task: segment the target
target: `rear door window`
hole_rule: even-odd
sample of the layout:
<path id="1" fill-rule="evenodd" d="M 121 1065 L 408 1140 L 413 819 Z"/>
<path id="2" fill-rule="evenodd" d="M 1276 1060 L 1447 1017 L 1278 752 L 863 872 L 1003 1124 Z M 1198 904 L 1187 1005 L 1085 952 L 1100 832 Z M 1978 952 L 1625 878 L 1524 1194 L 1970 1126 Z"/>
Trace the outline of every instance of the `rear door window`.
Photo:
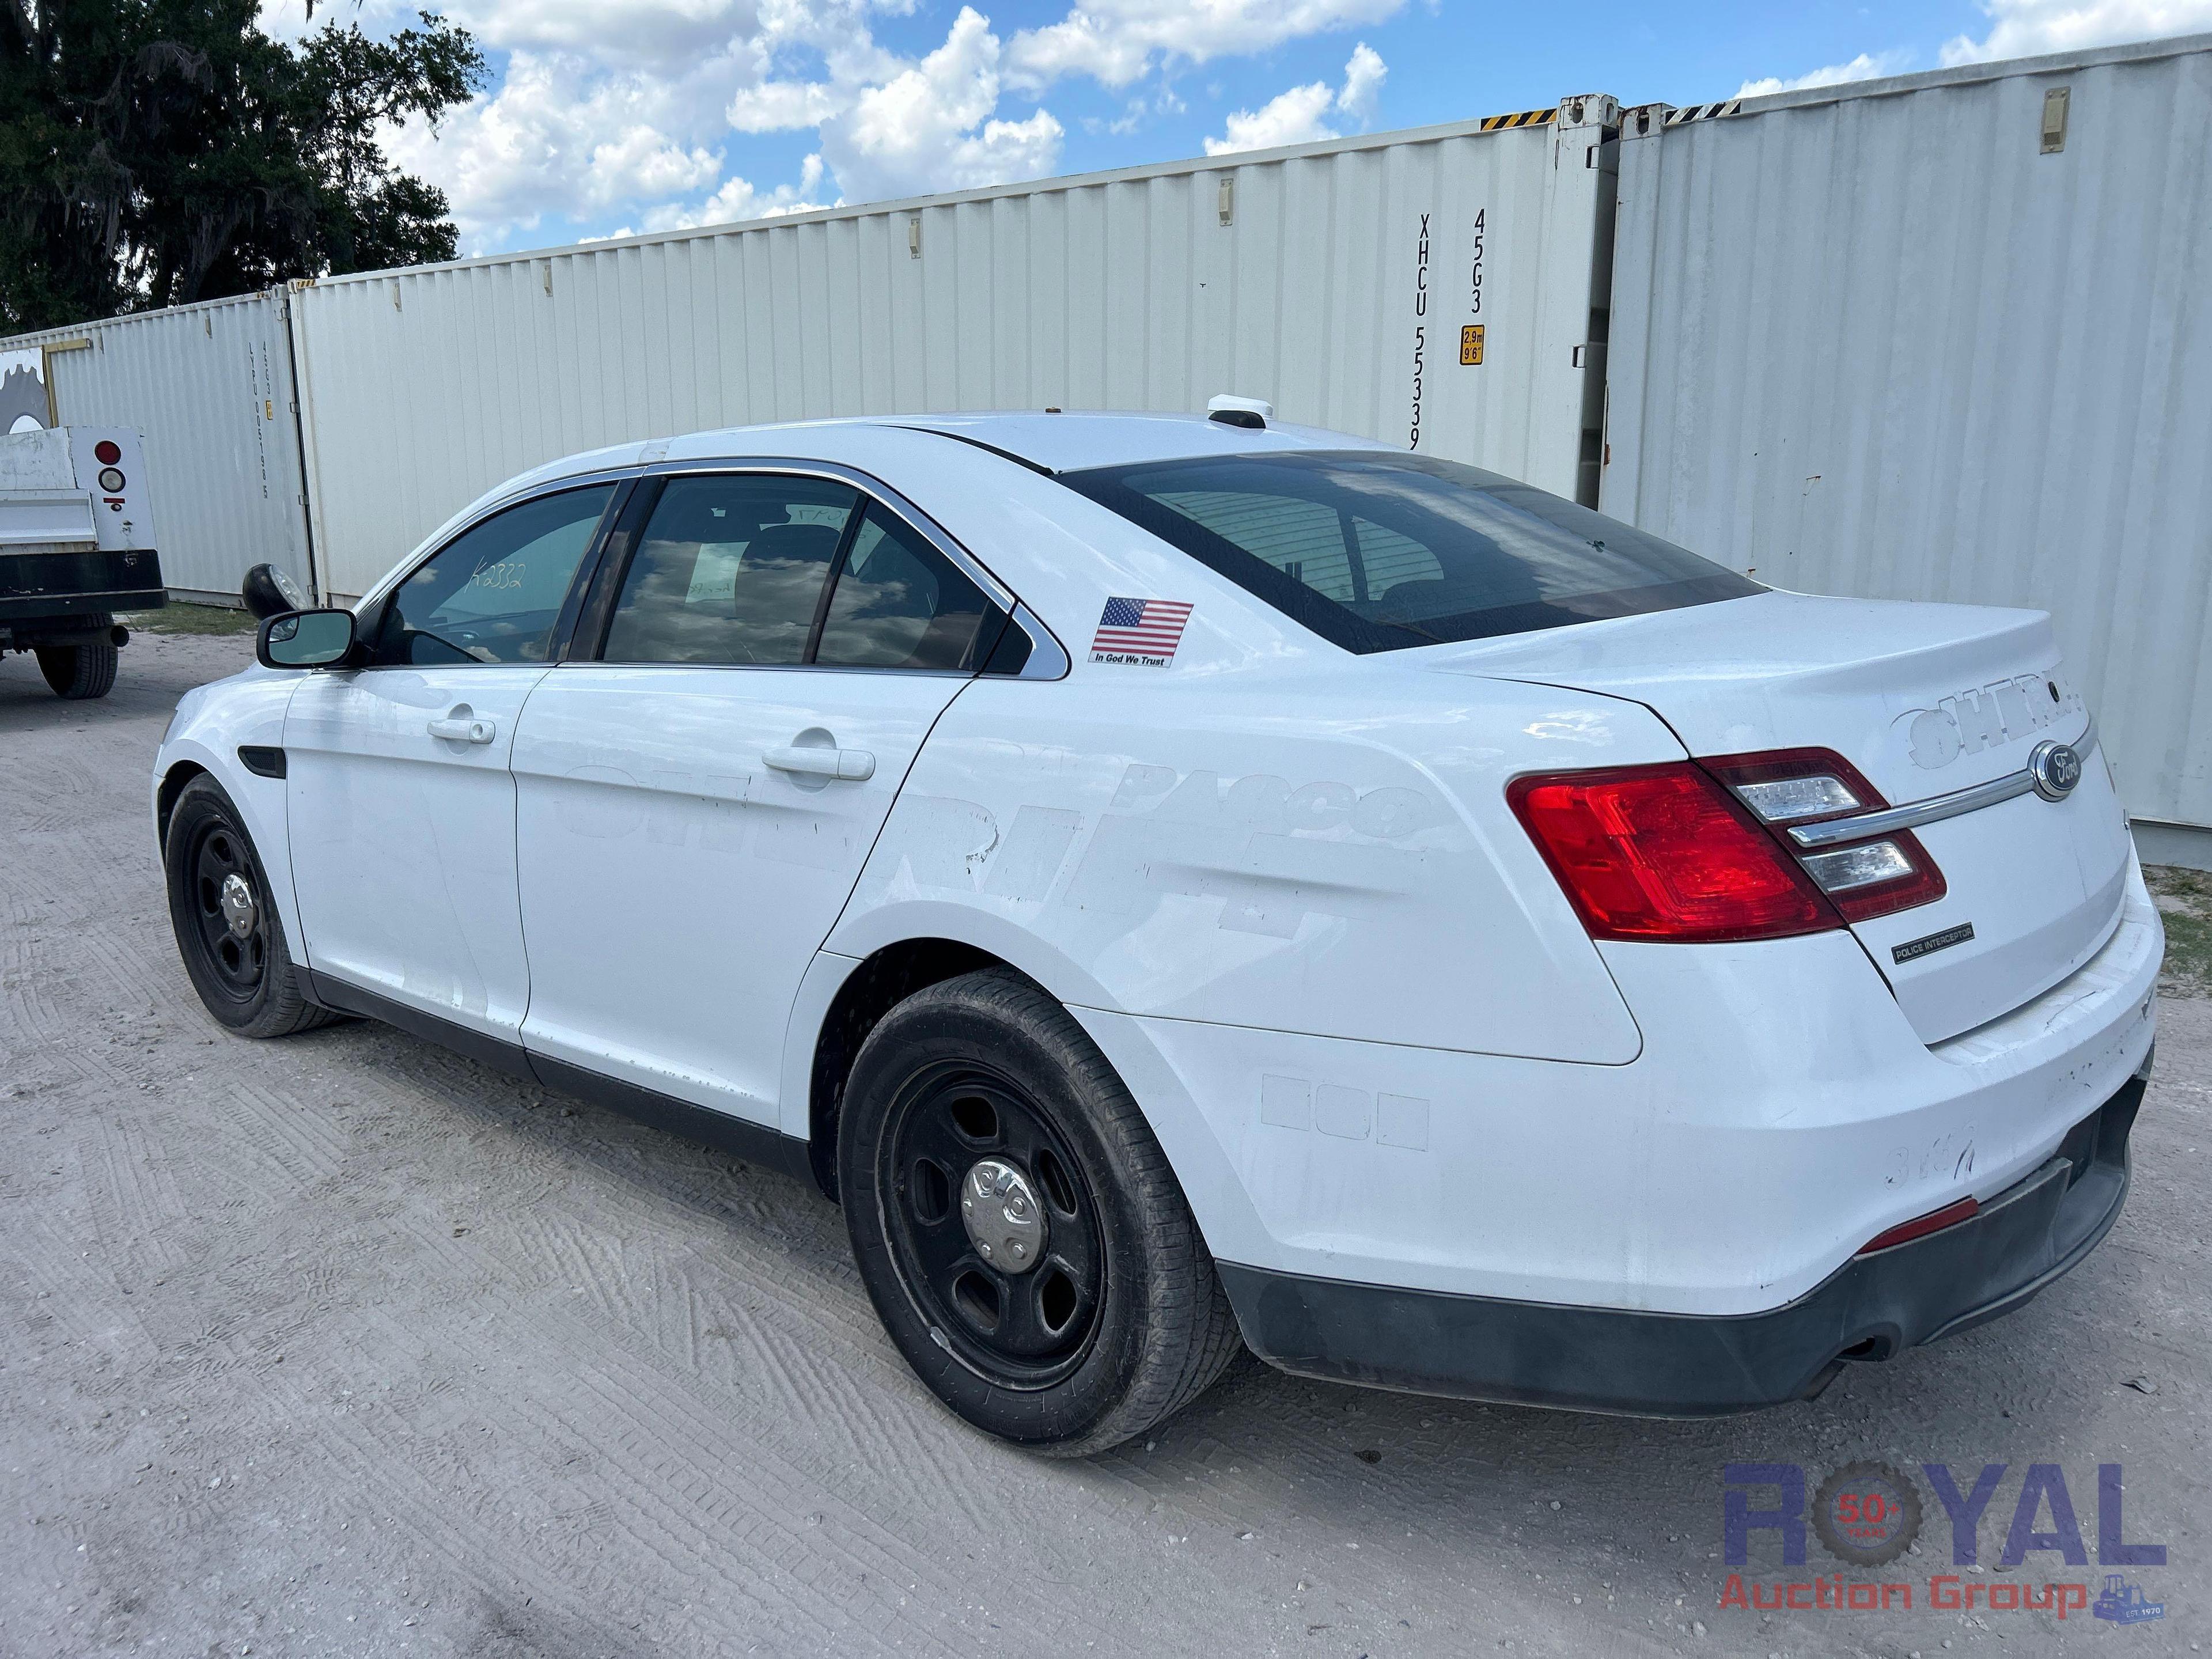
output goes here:
<path id="1" fill-rule="evenodd" d="M 1166 540 L 1320 635 L 1352 652 L 1367 653 L 1504 635 L 1741 597 L 1763 591 L 1755 582 L 1633 527 L 1501 476 L 1423 456 L 1382 451 L 1306 451 L 1176 460 L 1061 474 L 1059 480 Z"/>
<path id="2" fill-rule="evenodd" d="M 814 659 L 822 665 L 953 671 L 973 667 L 978 637 L 987 616 L 996 614 L 978 586 L 914 529 L 878 505 L 871 505 L 842 561 Z"/>
<path id="3" fill-rule="evenodd" d="M 676 477 L 668 482 L 651 512 L 615 606 L 602 659 L 611 663 L 793 665 L 806 662 L 823 594 L 861 498 L 856 489 L 834 481 L 781 475 L 734 474 Z"/>

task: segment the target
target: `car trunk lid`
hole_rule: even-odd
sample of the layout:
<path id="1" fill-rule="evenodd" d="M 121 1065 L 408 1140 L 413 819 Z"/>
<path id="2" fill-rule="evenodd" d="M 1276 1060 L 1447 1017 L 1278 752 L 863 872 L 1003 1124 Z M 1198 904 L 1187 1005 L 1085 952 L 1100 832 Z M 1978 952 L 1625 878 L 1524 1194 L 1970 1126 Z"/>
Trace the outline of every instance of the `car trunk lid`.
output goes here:
<path id="1" fill-rule="evenodd" d="M 2082 699 L 2066 678 L 2048 617 L 2039 612 L 1767 594 L 1432 651 L 1432 665 L 1443 671 L 1569 686 L 1641 702 L 1671 726 L 1693 757 L 1711 757 L 1789 749 L 1827 748 L 1850 763 L 1893 807 L 1924 803 L 2021 774 L 2040 742 L 2087 744 L 2091 726 Z M 2074 971 L 2108 938 L 2119 912 L 2131 848 L 2103 760 L 2085 751 L 2081 783 L 2056 803 L 2027 792 L 1914 830 L 1948 885 L 1943 898 L 1853 925 L 1922 1040 L 1933 1043 L 2010 1012 Z"/>

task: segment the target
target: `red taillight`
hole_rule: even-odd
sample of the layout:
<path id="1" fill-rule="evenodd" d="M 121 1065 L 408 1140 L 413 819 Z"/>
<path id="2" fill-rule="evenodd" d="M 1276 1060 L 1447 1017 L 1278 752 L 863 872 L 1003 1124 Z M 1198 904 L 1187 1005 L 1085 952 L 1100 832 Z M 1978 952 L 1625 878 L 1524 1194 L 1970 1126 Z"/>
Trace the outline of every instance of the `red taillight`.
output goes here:
<path id="1" fill-rule="evenodd" d="M 118 465 L 121 458 L 120 447 L 112 441 L 101 440 L 94 445 L 94 455 L 101 465 L 111 466 Z"/>
<path id="2" fill-rule="evenodd" d="M 1841 756 L 1825 749 L 1800 749 L 1701 758 L 1698 763 L 1722 781 L 1777 836 L 1786 839 L 1788 825 L 1832 820 L 1855 812 L 1881 810 L 1888 804 L 1863 775 Z M 1893 831 L 1884 836 L 1797 854 L 1815 882 L 1848 921 L 1861 922 L 1942 899 L 1948 890 L 1942 873 L 1917 837 L 1907 831 Z"/>
<path id="3" fill-rule="evenodd" d="M 1970 1196 L 1883 1231 L 1862 1246 L 1857 1254 L 1863 1255 L 1911 1241 L 1972 1218 L 1978 1212 L 1978 1201 Z"/>
<path id="4" fill-rule="evenodd" d="M 1593 938 L 1715 943 L 1771 939 L 1838 928 L 1843 922 L 1833 906 L 1787 853 L 1714 778 L 1692 763 L 1521 778 L 1510 784 L 1507 797 Z"/>

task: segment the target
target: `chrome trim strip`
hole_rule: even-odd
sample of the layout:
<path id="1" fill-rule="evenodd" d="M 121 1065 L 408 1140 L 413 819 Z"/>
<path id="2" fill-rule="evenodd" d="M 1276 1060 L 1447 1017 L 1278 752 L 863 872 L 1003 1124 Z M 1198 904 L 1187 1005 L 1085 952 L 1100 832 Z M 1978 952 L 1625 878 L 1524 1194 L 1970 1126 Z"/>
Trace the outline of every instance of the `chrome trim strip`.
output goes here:
<path id="1" fill-rule="evenodd" d="M 635 465 L 569 475 L 515 489 L 487 504 L 442 535 L 434 531 L 434 542 L 421 543 L 347 607 L 366 617 L 372 605 L 381 601 L 418 569 L 461 536 L 496 514 L 530 501 L 575 489 L 621 482 L 643 475 L 644 468 Z"/>
<path id="2" fill-rule="evenodd" d="M 1022 628 L 1030 639 L 1032 649 L 1029 660 L 1014 678 L 1032 680 L 1057 680 L 1066 678 L 1072 670 L 1069 657 L 1058 641 L 1025 605 L 1017 601 L 1012 614 L 1012 624 Z"/>
<path id="3" fill-rule="evenodd" d="M 2032 772 L 2023 769 L 1972 787 L 1910 805 L 1789 828 L 1788 835 L 1798 847 L 1808 850 L 1869 839 L 1932 823 L 1992 805 L 2035 790 Z M 2086 761 L 2096 746 L 2096 730 L 2094 720 L 2072 745 Z"/>
<path id="4" fill-rule="evenodd" d="M 396 566 L 350 607 L 361 617 L 453 542 L 497 513 L 543 496 L 628 478 L 712 474 L 768 474 L 817 477 L 847 483 L 877 499 L 939 551 L 1013 618 L 1032 641 L 1031 658 L 1017 679 L 1063 678 L 1071 670 L 1071 659 L 1054 635 L 990 569 L 894 487 L 863 470 L 840 463 L 797 457 L 745 456 L 646 461 L 536 482 L 503 495 L 441 537 L 434 545 Z"/>

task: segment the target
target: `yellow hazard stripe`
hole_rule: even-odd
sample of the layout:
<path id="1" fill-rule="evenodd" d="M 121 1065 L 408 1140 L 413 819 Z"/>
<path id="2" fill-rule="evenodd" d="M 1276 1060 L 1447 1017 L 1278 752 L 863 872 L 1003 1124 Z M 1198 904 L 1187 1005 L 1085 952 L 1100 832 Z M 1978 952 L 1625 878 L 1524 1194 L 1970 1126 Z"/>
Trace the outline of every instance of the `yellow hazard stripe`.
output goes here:
<path id="1" fill-rule="evenodd" d="M 1547 108 L 1483 118 L 1480 123 L 1480 131 L 1486 131 L 1547 124 L 1553 120 L 1556 113 L 1556 108 Z"/>

